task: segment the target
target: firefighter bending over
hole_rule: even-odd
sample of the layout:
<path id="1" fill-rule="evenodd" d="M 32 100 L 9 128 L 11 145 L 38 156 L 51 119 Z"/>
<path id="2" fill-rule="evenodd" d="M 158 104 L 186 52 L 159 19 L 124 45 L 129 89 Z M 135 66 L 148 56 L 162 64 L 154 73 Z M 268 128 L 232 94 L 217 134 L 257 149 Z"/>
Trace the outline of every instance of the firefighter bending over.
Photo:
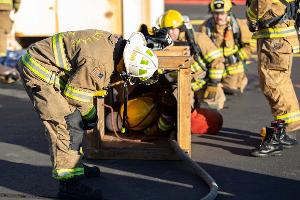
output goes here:
<path id="1" fill-rule="evenodd" d="M 245 62 L 255 50 L 255 42 L 257 41 L 251 39 L 252 35 L 247 26 L 246 21 L 241 20 L 235 18 L 231 11 L 232 5 L 231 0 L 212 0 L 209 5 L 209 12 L 213 15 L 203 23 L 200 28 L 200 31 L 208 35 L 217 47 L 222 53 L 225 59 L 225 72 L 223 76 L 222 83 L 225 94 L 234 95 L 239 94 L 243 92 L 248 82 L 245 72 Z"/>
<path id="2" fill-rule="evenodd" d="M 186 42 L 191 48 L 191 50 L 194 60 L 191 66 L 192 76 L 192 81 L 191 85 L 195 95 L 196 103 L 198 103 L 195 108 L 204 103 L 208 105 L 209 107 L 217 109 L 222 109 L 224 105 L 226 99 L 223 91 L 220 84 L 224 70 L 223 58 L 222 54 L 215 46 L 212 42 L 205 34 L 201 33 L 197 33 L 193 31 L 191 24 L 187 23 L 184 19 L 180 12 L 173 10 L 168 10 L 159 20 L 159 24 L 160 28 L 168 28 L 169 34 L 174 42 L 175 45 L 181 42 Z"/>
<path id="3" fill-rule="evenodd" d="M 96 167 L 88 167 L 82 163 L 81 146 L 81 141 L 84 133 L 84 129 L 91 129 L 95 127 L 98 121 L 96 111 L 93 102 L 94 97 L 98 96 L 102 97 L 106 95 L 106 89 L 109 85 L 111 75 L 116 72 L 117 67 L 123 69 L 129 77 L 134 77 L 144 81 L 149 79 L 157 69 L 158 61 L 156 56 L 151 49 L 147 48 L 144 36 L 138 32 L 132 35 L 127 42 L 120 37 L 104 31 L 98 30 L 84 30 L 80 31 L 59 33 L 51 37 L 38 42 L 29 47 L 26 54 L 19 60 L 18 68 L 26 90 L 42 122 L 46 129 L 46 134 L 49 140 L 51 160 L 53 165 L 53 169 L 52 176 L 60 182 L 59 195 L 73 199 L 101 199 L 101 190 L 92 188 L 84 182 L 84 178 L 100 176 L 100 170 Z"/>
<path id="4" fill-rule="evenodd" d="M 269 0 L 251 0 L 247 2 L 247 17 L 250 30 L 254 32 L 253 37 L 257 39 L 258 67 L 261 88 L 270 105 L 274 121 L 272 121 L 270 126 L 265 127 L 261 132 L 265 134 L 260 146 L 252 152 L 252 156 L 260 156 L 279 155 L 284 148 L 290 148 L 297 144 L 296 137 L 296 133 L 300 128 L 300 116 L 299 103 L 292 84 L 291 73 L 293 53 L 299 53 L 299 44 L 297 32 L 295 28 L 295 19 L 300 20 L 297 16 L 298 5 L 299 1 L 287 1 L 281 0 L 277 1 Z"/>

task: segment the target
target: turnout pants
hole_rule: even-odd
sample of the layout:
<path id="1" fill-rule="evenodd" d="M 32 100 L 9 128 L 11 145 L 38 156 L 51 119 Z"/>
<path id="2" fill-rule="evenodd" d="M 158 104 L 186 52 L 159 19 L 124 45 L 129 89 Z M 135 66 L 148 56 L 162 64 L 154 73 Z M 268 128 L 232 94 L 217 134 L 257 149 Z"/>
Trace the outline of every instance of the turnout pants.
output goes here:
<path id="1" fill-rule="evenodd" d="M 41 80 L 25 67 L 22 62 L 18 62 L 18 67 L 24 86 L 33 104 L 33 105 L 46 129 L 46 135 L 49 141 L 51 161 L 55 170 L 76 168 L 81 166 L 81 156 L 79 152 L 79 146 L 81 142 L 83 134 L 83 130 L 79 127 L 82 122 L 79 111 L 69 104 L 61 94 L 60 89 L 57 89 L 53 84 L 49 84 Z"/>
<path id="2" fill-rule="evenodd" d="M 10 12 L 11 11 L 4 10 L 0 10 L 0 57 L 2 56 L 6 56 L 7 40 L 7 34 L 9 34 L 11 30 L 12 26 L 12 21 L 9 16 Z"/>
<path id="3" fill-rule="evenodd" d="M 287 131 L 289 131 L 289 127 L 300 123 L 300 118 L 299 103 L 292 84 L 291 75 L 292 64 L 293 54 L 293 47 L 287 39 L 283 38 L 278 38 L 274 39 L 258 39 L 258 52 L 259 72 L 260 82 L 261 88 L 271 107 L 272 113 L 275 119 L 281 119 L 285 120 L 288 124 Z"/>

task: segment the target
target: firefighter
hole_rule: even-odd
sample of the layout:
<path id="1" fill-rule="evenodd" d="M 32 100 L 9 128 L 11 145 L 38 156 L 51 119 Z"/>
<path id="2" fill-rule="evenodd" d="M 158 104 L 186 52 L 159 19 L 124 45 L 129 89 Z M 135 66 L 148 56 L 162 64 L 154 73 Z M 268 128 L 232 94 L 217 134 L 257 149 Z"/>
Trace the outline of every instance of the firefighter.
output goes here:
<path id="1" fill-rule="evenodd" d="M 0 27 L 0 58 L 6 56 L 7 46 L 7 33 L 8 35 L 11 31 L 12 27 L 12 21 L 10 18 L 10 14 L 14 9 L 14 12 L 17 12 L 19 8 L 21 0 L 0 0 L 0 22 L 1 20 Z"/>
<path id="2" fill-rule="evenodd" d="M 223 108 L 226 99 L 223 91 L 220 84 L 224 70 L 224 65 L 223 63 L 224 59 L 221 52 L 217 49 L 210 39 L 203 33 L 197 33 L 193 31 L 191 24 L 187 23 L 184 19 L 180 12 L 176 10 L 169 10 L 162 15 L 158 21 L 160 28 L 168 28 L 169 33 L 176 46 L 176 42 L 180 43 L 180 42 L 184 41 L 188 42 L 191 47 L 194 58 L 193 62 L 191 66 L 192 76 L 191 75 L 192 81 L 191 86 L 193 91 L 195 95 L 196 103 L 201 104 L 205 103 L 210 107 L 218 110 Z M 194 50 L 198 48 L 198 52 Z"/>
<path id="3" fill-rule="evenodd" d="M 257 47 L 259 71 L 259 75 L 261 88 L 270 105 L 274 120 L 271 125 L 265 128 L 266 135 L 263 140 L 260 146 L 252 152 L 252 156 L 267 156 L 276 154 L 280 154 L 283 148 L 289 148 L 297 144 L 296 133 L 300 128 L 300 116 L 299 103 L 292 84 L 291 73 L 293 53 L 299 53 L 299 44 L 297 32 L 295 28 L 296 6 L 296 1 L 251 0 L 253 1 L 247 1 L 247 11 L 246 13 L 248 21 L 249 29 L 254 32 L 253 36 L 257 41 Z"/>
<path id="4" fill-rule="evenodd" d="M 52 176 L 60 182 L 59 195 L 73 199 L 101 199 L 101 191 L 90 187 L 84 180 L 89 177 L 97 177 L 101 173 L 97 167 L 89 167 L 83 164 L 82 160 L 81 149 L 81 141 L 85 130 L 92 129 L 96 126 L 98 120 L 93 100 L 95 96 L 105 96 L 107 87 L 109 86 L 111 74 L 123 71 L 130 78 L 136 78 L 144 81 L 148 80 L 157 69 L 158 61 L 156 56 L 151 49 L 146 47 L 146 41 L 143 35 L 138 32 L 132 35 L 127 42 L 121 37 L 102 30 L 89 30 L 59 33 L 53 36 L 37 42 L 29 47 L 26 54 L 22 56 L 18 63 L 18 68 L 25 88 L 42 122 L 46 129 L 46 134 L 49 140 L 50 146 L 50 153 L 53 166 Z"/>
<path id="5" fill-rule="evenodd" d="M 222 53 L 225 59 L 225 72 L 223 76 L 222 83 L 225 94 L 234 95 L 239 94 L 243 92 L 248 82 L 248 80 L 246 76 L 244 67 L 246 59 L 249 59 L 250 55 L 254 52 L 255 48 L 255 40 L 250 39 L 252 35 L 249 30 L 245 21 L 235 18 L 231 11 L 232 5 L 231 0 L 211 0 L 209 7 L 209 12 L 213 15 L 203 23 L 200 27 L 200 32 L 206 33 L 211 39 L 219 49 Z"/>

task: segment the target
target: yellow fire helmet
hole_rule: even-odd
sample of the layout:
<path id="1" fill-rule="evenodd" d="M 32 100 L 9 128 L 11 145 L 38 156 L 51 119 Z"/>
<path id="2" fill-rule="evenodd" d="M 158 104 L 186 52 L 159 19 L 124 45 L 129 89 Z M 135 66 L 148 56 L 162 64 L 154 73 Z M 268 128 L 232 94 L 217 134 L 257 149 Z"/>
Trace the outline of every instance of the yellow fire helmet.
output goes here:
<path id="1" fill-rule="evenodd" d="M 155 53 L 149 48 L 145 46 L 146 42 L 145 38 L 141 32 L 134 32 L 127 41 L 123 54 L 124 61 L 126 70 L 129 75 L 133 77 L 136 77 L 144 81 L 152 77 L 153 74 L 157 71 L 158 67 L 158 59 Z"/>
<path id="2" fill-rule="evenodd" d="M 184 23 L 184 19 L 182 15 L 179 11 L 175 10 L 168 10 L 159 18 L 157 22 L 160 28 L 177 28 L 181 27 Z"/>
<path id="3" fill-rule="evenodd" d="M 127 127 L 129 130 L 133 130 L 138 131 L 147 128 L 156 121 L 158 117 L 158 113 L 155 107 L 154 101 L 152 98 L 148 97 L 137 97 L 139 98 L 132 99 L 128 101 L 127 114 L 128 114 L 127 119 Z M 124 105 L 122 105 L 120 109 L 120 116 L 123 120 L 123 117 Z"/>
<path id="4" fill-rule="evenodd" d="M 232 7 L 232 5 L 233 5 L 231 0 L 211 0 L 210 4 L 209 5 L 209 11 L 213 13 L 214 12 L 224 12 L 226 13 L 230 11 Z"/>

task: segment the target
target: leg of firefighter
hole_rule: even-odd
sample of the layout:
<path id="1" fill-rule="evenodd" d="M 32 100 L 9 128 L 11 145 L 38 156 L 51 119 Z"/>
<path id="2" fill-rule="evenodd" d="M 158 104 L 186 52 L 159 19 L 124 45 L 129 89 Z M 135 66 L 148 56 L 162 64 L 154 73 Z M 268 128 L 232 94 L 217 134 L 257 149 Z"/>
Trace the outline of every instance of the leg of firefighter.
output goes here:
<path id="1" fill-rule="evenodd" d="M 290 76 L 291 76 L 292 58 L 292 47 L 288 41 L 282 38 L 277 39 L 258 39 L 258 50 L 259 72 L 261 88 L 269 103 L 275 120 L 284 120 L 288 124 L 300 123 L 299 112 L 299 105 L 292 83 Z M 288 136 L 279 141 L 280 143 L 284 143 L 288 141 L 292 145 L 297 144 L 296 140 L 291 138 Z"/>
<path id="2" fill-rule="evenodd" d="M 59 196 L 74 199 L 102 199 L 101 191 L 88 185 L 85 174 L 85 170 L 82 163 L 79 149 L 83 133 L 80 128 L 73 128 L 76 127 L 80 127 L 81 120 L 73 107 L 69 105 L 65 98 L 61 95 L 61 91 L 53 86 L 35 78 L 29 71 L 27 71 L 22 67 L 18 66 L 25 88 L 29 96 L 33 103 L 35 109 L 39 115 L 46 130 L 46 135 L 49 141 L 51 159 L 53 166 L 52 177 L 59 181 Z"/>
<path id="3" fill-rule="evenodd" d="M 244 71 L 241 67 L 244 67 L 242 65 L 238 66 L 237 65 L 237 70 L 243 70 L 241 71 L 243 72 L 239 71 L 239 73 L 231 74 L 229 74 L 223 77 L 222 82 L 224 93 L 228 95 L 237 95 L 243 93 L 246 86 L 248 82 L 248 80 Z"/>
<path id="4" fill-rule="evenodd" d="M 1 10 L 0 11 L 0 45 L 0 57 L 6 56 L 7 40 L 7 35 L 11 30 L 12 26 L 12 22 L 9 16 L 10 12 L 11 11 Z"/>

